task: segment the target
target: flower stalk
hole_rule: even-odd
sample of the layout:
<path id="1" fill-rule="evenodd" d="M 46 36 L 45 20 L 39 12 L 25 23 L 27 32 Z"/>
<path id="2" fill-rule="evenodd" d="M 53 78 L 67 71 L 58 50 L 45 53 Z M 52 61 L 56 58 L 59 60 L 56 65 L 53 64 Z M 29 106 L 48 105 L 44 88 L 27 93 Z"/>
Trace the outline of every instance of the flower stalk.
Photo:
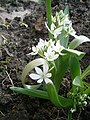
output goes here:
<path id="1" fill-rule="evenodd" d="M 46 12 L 47 20 L 49 28 L 51 27 L 52 21 L 52 16 L 51 18 L 52 14 L 52 10 L 51 3 L 52 0 L 46 0 Z M 50 32 L 49 33 L 49 37 L 52 38 L 52 36 Z"/>

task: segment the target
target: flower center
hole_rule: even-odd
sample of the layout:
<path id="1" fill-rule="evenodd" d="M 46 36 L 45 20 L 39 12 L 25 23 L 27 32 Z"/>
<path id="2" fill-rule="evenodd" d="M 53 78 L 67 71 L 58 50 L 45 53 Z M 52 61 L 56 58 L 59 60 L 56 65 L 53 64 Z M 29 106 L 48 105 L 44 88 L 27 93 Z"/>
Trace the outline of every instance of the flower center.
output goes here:
<path id="1" fill-rule="evenodd" d="M 43 78 L 45 78 L 45 74 L 43 72 L 41 76 Z"/>

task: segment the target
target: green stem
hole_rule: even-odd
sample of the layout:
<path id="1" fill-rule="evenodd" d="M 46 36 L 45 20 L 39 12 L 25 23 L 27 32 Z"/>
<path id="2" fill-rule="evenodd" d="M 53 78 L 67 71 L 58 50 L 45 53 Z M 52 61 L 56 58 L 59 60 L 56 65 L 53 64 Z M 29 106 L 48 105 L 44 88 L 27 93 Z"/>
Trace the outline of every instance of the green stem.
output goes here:
<path id="1" fill-rule="evenodd" d="M 46 0 L 46 11 L 48 24 L 49 28 L 50 28 L 52 21 L 52 17 L 51 19 L 52 14 L 51 1 L 52 0 Z"/>
<path id="2" fill-rule="evenodd" d="M 68 112 L 68 120 L 72 120 L 72 114 L 70 110 Z"/>
<path id="3" fill-rule="evenodd" d="M 52 12 L 51 1 L 53 0 L 46 0 L 46 12 L 48 24 L 49 29 L 50 28 L 52 23 Z M 49 33 L 49 37 L 52 38 L 52 36 L 50 32 Z"/>

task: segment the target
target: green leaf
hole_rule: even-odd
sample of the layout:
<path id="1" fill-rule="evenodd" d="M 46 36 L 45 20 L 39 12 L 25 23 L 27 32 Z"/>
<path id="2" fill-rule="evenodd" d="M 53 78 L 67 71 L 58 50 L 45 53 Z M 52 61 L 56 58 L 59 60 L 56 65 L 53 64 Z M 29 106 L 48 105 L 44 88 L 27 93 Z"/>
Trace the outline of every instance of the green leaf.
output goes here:
<path id="1" fill-rule="evenodd" d="M 12 86 L 11 88 L 10 86 L 10 89 L 18 93 L 21 93 L 29 96 L 42 98 L 45 99 L 49 99 L 48 96 L 48 95 L 46 91 L 38 90 L 32 88 L 28 89 L 26 88 L 16 87 Z"/>
<path id="2" fill-rule="evenodd" d="M 58 95 L 57 91 L 54 84 L 52 82 L 48 82 L 50 83 L 46 84 L 46 90 L 47 88 L 48 95 L 50 99 L 53 104 L 59 107 L 68 107 L 72 106 L 72 100 L 70 99 L 68 99 Z"/>
<path id="3" fill-rule="evenodd" d="M 36 59 L 28 63 L 25 67 L 22 72 L 21 79 L 23 85 L 25 85 L 25 79 L 27 75 L 28 75 L 31 70 L 32 70 L 37 66 L 43 65 L 44 64 L 48 62 L 46 60 L 42 58 L 37 58 L 39 59 Z"/>
<path id="4" fill-rule="evenodd" d="M 49 29 L 51 28 L 52 20 L 52 9 L 51 4 L 52 0 L 45 0 L 46 4 L 46 13 L 48 25 Z M 49 38 L 52 39 L 53 39 L 53 37 L 51 33 L 49 31 Z"/>
<path id="5" fill-rule="evenodd" d="M 85 86 L 90 87 L 90 84 L 86 82 L 83 82 Z"/>
<path id="6" fill-rule="evenodd" d="M 84 71 L 81 75 L 81 79 L 83 79 L 89 75 L 90 75 L 90 64 Z"/>
<path id="7" fill-rule="evenodd" d="M 64 49 L 70 53 L 75 54 L 76 54 L 79 59 L 79 60 L 83 58 L 85 54 L 84 52 L 81 52 L 77 50 L 69 49 L 70 48 L 66 49 Z"/>
<path id="8" fill-rule="evenodd" d="M 58 37 L 59 41 L 60 39 L 60 44 L 66 48 L 68 47 L 69 35 L 68 37 L 66 31 L 63 30 L 62 32 Z"/>
<path id="9" fill-rule="evenodd" d="M 48 94 L 48 95 L 52 103 L 57 106 L 62 107 L 63 107 L 59 100 L 57 92 L 55 87 L 53 83 L 48 83 L 47 85 L 46 83 L 46 87 Z"/>
<path id="10" fill-rule="evenodd" d="M 60 56 L 55 62 L 56 68 L 54 72 L 53 70 L 54 77 L 52 79 L 54 82 L 55 86 L 57 90 L 58 91 L 59 91 L 60 85 L 62 81 L 64 76 L 69 64 L 69 56 L 67 55 L 65 56 Z"/>
<path id="11" fill-rule="evenodd" d="M 81 44 L 85 42 L 90 42 L 90 39 L 85 36 L 81 35 L 79 36 L 75 35 L 74 37 L 76 38 L 74 40 L 70 42 L 69 47 L 70 49 L 74 49 L 80 45 Z"/>
<path id="12" fill-rule="evenodd" d="M 90 87 L 88 87 L 83 93 L 83 94 L 87 94 L 90 95 Z"/>
<path id="13" fill-rule="evenodd" d="M 64 38 L 63 37 L 60 41 L 60 44 L 66 48 L 68 47 L 69 36 L 68 36 Z"/>
<path id="14" fill-rule="evenodd" d="M 64 98 L 64 97 L 59 95 L 58 97 L 60 102 L 61 101 L 62 106 L 66 108 L 72 106 L 73 104 L 73 103 L 72 99 Z"/>
<path id="15" fill-rule="evenodd" d="M 78 76 L 76 76 L 73 81 L 73 85 L 77 86 L 78 87 L 84 87 L 82 79 Z"/>
<path id="16" fill-rule="evenodd" d="M 70 71 L 72 80 L 75 80 L 73 79 L 77 76 L 80 76 L 81 74 L 81 70 L 79 61 L 76 57 L 71 55 L 70 61 L 69 65 L 70 63 Z"/>

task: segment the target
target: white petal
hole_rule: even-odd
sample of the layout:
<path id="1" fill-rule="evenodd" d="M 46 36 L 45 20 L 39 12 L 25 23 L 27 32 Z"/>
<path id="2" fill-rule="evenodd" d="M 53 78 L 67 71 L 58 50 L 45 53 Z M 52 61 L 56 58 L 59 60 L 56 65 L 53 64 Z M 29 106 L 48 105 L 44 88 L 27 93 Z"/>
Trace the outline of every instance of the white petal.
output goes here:
<path id="1" fill-rule="evenodd" d="M 51 25 L 51 30 L 53 31 L 56 27 L 53 22 Z"/>
<path id="2" fill-rule="evenodd" d="M 53 83 L 50 79 L 46 78 L 44 80 L 46 84 L 51 83 Z"/>
<path id="3" fill-rule="evenodd" d="M 42 83 L 43 82 L 43 78 L 42 78 L 38 80 L 37 83 Z"/>
<path id="4" fill-rule="evenodd" d="M 44 47 L 45 45 L 45 41 L 44 40 L 40 38 L 39 40 L 38 47 Z"/>
<path id="5" fill-rule="evenodd" d="M 39 52 L 33 53 L 35 52 L 31 52 L 30 55 L 35 55 Z"/>
<path id="6" fill-rule="evenodd" d="M 46 56 L 47 61 L 53 61 L 59 57 L 59 54 L 55 54 L 54 52 L 51 52 L 51 54 L 49 54 L 45 52 L 44 51 L 45 58 Z"/>
<path id="7" fill-rule="evenodd" d="M 46 22 L 45 21 L 45 25 L 48 30 L 51 34 L 53 34 L 49 27 L 48 26 Z"/>
<path id="8" fill-rule="evenodd" d="M 61 34 L 62 28 L 62 27 L 58 28 L 53 32 L 58 35 Z"/>
<path id="9" fill-rule="evenodd" d="M 33 52 L 36 52 L 37 50 L 35 46 L 33 46 L 32 49 Z"/>
<path id="10" fill-rule="evenodd" d="M 58 58 L 59 56 L 59 54 L 55 54 L 52 58 L 52 61 Z"/>
<path id="11" fill-rule="evenodd" d="M 41 78 L 41 76 L 37 74 L 31 73 L 29 76 L 32 78 L 30 79 L 36 80 Z"/>
<path id="12" fill-rule="evenodd" d="M 51 73 L 47 73 L 46 76 L 47 78 L 48 76 L 48 78 L 52 76 L 52 74 Z"/>
<path id="13" fill-rule="evenodd" d="M 36 55 L 38 52 L 38 51 L 37 47 L 33 46 L 32 49 L 33 52 L 29 53 L 32 55 Z"/>
<path id="14" fill-rule="evenodd" d="M 44 52 L 44 54 L 47 58 L 48 55 L 47 52 Z"/>
<path id="15" fill-rule="evenodd" d="M 47 53 L 51 54 L 52 50 L 52 49 L 53 48 L 49 47 L 48 46 Z"/>
<path id="16" fill-rule="evenodd" d="M 41 73 L 42 75 L 42 71 L 39 67 L 35 67 L 35 69 L 36 73 L 40 75 Z"/>
<path id="17" fill-rule="evenodd" d="M 57 38 L 58 35 L 54 33 L 54 38 Z"/>
<path id="18" fill-rule="evenodd" d="M 43 66 L 43 71 L 45 75 L 48 71 L 49 67 L 47 63 L 46 62 Z"/>

